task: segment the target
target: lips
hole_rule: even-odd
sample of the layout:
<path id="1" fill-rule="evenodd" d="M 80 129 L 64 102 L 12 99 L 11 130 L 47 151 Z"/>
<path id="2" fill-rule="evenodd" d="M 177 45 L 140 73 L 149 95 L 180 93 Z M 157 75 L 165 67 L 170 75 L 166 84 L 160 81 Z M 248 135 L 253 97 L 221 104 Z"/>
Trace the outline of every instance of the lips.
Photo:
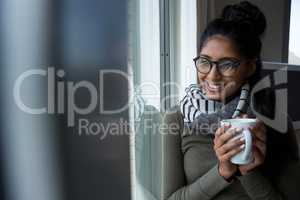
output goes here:
<path id="1" fill-rule="evenodd" d="M 206 82 L 205 83 L 205 88 L 210 92 L 220 92 L 222 88 L 222 85 L 221 84 L 217 84 Z"/>

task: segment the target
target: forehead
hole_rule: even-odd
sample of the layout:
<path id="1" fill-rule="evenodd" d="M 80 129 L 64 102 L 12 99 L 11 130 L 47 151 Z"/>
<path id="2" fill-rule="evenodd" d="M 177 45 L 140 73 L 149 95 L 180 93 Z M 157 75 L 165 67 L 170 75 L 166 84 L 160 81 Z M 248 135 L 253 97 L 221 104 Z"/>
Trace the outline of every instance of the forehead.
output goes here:
<path id="1" fill-rule="evenodd" d="M 213 37 L 208 39 L 205 43 L 200 53 L 202 55 L 206 55 L 212 58 L 213 59 L 217 60 L 221 58 L 227 57 L 240 58 L 240 56 L 233 42 L 229 39 L 223 36 L 215 36 Z"/>

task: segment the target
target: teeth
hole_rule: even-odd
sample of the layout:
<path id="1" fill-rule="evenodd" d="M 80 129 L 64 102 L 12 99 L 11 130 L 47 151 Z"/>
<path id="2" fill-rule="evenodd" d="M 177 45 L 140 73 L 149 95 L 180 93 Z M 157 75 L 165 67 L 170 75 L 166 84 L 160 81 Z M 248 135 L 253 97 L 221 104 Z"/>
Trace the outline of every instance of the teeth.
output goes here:
<path id="1" fill-rule="evenodd" d="M 208 82 L 208 86 L 213 89 L 218 89 L 222 86 L 221 85 L 209 84 Z"/>
<path id="2" fill-rule="evenodd" d="M 210 87 L 214 89 L 217 89 L 221 86 L 215 85 L 209 85 Z"/>

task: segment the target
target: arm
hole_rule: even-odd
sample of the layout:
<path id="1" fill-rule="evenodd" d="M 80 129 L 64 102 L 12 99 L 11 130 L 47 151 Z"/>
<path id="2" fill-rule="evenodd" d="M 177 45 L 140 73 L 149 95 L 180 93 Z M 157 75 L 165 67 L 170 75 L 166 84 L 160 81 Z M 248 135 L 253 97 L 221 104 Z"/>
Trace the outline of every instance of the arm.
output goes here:
<path id="1" fill-rule="evenodd" d="M 281 195 L 277 192 L 267 178 L 266 178 L 262 175 L 258 169 L 256 169 L 242 176 L 238 177 L 239 180 L 247 193 L 251 199 L 256 200 L 278 200 L 282 199 Z"/>
<path id="2" fill-rule="evenodd" d="M 282 163 L 286 166 L 277 172 L 272 180 L 269 180 L 262 175 L 259 170 L 255 170 L 245 175 L 238 178 L 246 191 L 251 198 L 256 200 L 260 199 L 265 200 L 265 199 L 270 200 L 284 199 L 285 200 L 298 200 L 300 196 L 300 192 L 299 188 L 300 182 L 300 165 L 298 161 L 289 160 Z"/>
<path id="3" fill-rule="evenodd" d="M 173 110 L 166 113 L 164 117 L 163 124 L 165 126 L 163 130 L 163 144 L 163 171 L 163 185 L 162 198 L 170 200 L 205 200 L 212 199 L 215 195 L 226 187 L 230 184 L 219 174 L 218 167 L 217 165 L 212 168 L 202 176 L 197 179 L 191 184 L 187 185 L 185 179 L 184 169 L 183 164 L 183 156 L 181 150 L 181 143 L 182 123 L 183 125 L 182 119 L 180 113 L 175 110 Z"/>
<path id="4" fill-rule="evenodd" d="M 212 199 L 215 195 L 226 187 L 230 184 L 229 182 L 225 181 L 223 177 L 219 175 L 218 168 L 217 164 L 205 174 L 197 179 L 194 183 L 185 186 L 183 185 L 169 196 L 165 199 L 172 200 L 207 200 Z"/>

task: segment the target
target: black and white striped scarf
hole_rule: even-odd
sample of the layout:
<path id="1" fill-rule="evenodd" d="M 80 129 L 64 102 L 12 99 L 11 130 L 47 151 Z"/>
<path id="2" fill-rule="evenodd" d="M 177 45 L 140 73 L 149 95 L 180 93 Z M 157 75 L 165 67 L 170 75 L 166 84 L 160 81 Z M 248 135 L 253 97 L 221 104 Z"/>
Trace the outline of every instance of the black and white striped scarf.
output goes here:
<path id="1" fill-rule="evenodd" d="M 240 95 L 238 95 L 225 104 L 222 102 L 211 100 L 209 100 L 203 92 L 201 88 L 198 84 L 192 84 L 185 89 L 186 94 L 184 98 L 180 102 L 180 106 L 181 112 L 183 116 L 185 124 L 186 124 L 190 127 L 194 127 L 200 124 L 205 124 L 209 126 L 218 122 L 223 119 L 234 118 L 238 116 L 243 113 L 249 114 L 249 91 L 250 87 L 248 83 L 243 85 L 241 89 Z M 205 134 L 214 134 L 214 130 L 210 131 L 201 131 Z"/>

